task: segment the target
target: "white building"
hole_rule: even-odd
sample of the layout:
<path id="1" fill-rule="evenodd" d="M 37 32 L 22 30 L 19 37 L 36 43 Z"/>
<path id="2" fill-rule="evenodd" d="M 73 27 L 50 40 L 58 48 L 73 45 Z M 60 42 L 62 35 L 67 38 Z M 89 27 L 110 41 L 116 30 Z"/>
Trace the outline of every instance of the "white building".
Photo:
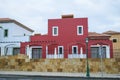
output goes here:
<path id="1" fill-rule="evenodd" d="M 0 56 L 7 55 L 14 55 L 20 53 L 20 42 L 24 42 L 29 41 L 29 37 L 31 34 L 32 36 L 33 30 L 29 28 L 15 20 L 8 18 L 0 18 Z"/>

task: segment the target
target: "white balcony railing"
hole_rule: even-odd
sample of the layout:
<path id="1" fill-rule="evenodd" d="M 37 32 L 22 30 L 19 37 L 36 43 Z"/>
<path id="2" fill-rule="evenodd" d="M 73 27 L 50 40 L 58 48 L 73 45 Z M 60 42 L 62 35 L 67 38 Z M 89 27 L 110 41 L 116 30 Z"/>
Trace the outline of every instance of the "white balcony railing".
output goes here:
<path id="1" fill-rule="evenodd" d="M 47 53 L 46 58 L 64 58 L 64 55 L 62 54 L 48 54 Z"/>
<path id="2" fill-rule="evenodd" d="M 68 58 L 86 58 L 86 54 L 68 54 Z"/>
<path id="3" fill-rule="evenodd" d="M 64 55 L 62 54 L 48 54 L 47 53 L 46 58 L 50 58 L 50 59 L 54 58 L 55 59 L 60 58 L 64 58 Z M 68 58 L 86 58 L 86 54 L 68 54 Z"/>

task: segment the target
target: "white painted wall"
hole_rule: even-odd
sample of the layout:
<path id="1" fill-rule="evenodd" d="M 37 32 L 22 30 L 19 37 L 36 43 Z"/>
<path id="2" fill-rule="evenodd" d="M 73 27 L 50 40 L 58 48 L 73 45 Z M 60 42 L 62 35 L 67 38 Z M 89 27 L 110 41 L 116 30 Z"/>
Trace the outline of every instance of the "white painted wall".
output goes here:
<path id="1" fill-rule="evenodd" d="M 29 41 L 29 36 L 32 35 L 32 32 L 29 31 L 14 23 L 0 23 L 0 26 L 3 28 L 0 28 L 0 43 L 1 51 L 1 55 L 5 55 L 5 47 L 8 47 L 9 48 L 8 52 L 9 51 L 7 55 L 12 55 L 13 51 L 12 52 L 13 47 L 20 47 L 20 43 L 15 43 L 13 42 L 19 41 L 17 42 L 22 42 Z M 8 37 L 4 37 L 4 30 L 7 29 L 8 29 Z M 12 41 L 13 43 L 11 43 Z"/>
<path id="2" fill-rule="evenodd" d="M 0 29 L 1 30 L 1 34 L 0 35 L 2 38 L 1 37 L 2 41 L 29 41 L 29 36 L 24 36 L 24 34 L 29 35 L 33 34 L 29 31 L 23 28 L 18 25 L 17 25 L 14 23 L 0 23 L 0 27 L 1 26 L 4 28 Z M 8 29 L 8 37 L 4 37 L 4 30 L 7 29 Z"/>
<path id="3" fill-rule="evenodd" d="M 110 58 L 110 46 L 106 46 L 106 58 Z"/>

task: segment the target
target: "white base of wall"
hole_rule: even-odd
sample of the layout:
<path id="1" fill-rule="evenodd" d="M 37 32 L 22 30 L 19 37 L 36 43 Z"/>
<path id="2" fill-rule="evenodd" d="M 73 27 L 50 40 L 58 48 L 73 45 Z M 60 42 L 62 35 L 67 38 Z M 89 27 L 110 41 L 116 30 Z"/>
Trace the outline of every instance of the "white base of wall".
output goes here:
<path id="1" fill-rule="evenodd" d="M 56 55 L 58 54 L 54 55 L 56 54 L 48 54 L 47 53 L 46 58 L 64 58 L 64 55 L 62 54 Z"/>
<path id="2" fill-rule="evenodd" d="M 70 54 L 69 53 L 68 58 L 86 58 L 86 54 Z"/>

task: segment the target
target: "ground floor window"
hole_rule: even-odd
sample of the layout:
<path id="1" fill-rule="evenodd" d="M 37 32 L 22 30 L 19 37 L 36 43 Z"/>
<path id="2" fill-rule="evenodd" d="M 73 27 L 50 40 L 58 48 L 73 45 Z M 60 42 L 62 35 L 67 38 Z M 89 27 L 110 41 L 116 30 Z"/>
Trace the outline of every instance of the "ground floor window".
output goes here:
<path id="1" fill-rule="evenodd" d="M 42 58 L 42 48 L 32 48 L 32 57 L 33 59 L 37 59 Z"/>
<path id="2" fill-rule="evenodd" d="M 106 58 L 106 54 L 107 52 L 106 47 L 102 47 L 102 57 L 105 58 Z"/>
<path id="3" fill-rule="evenodd" d="M 106 58 L 106 47 L 91 47 L 91 58 L 100 58 L 102 55 L 102 58 Z"/>
<path id="4" fill-rule="evenodd" d="M 20 48 L 16 47 L 17 48 L 13 48 L 13 55 L 16 55 L 20 53 Z"/>
<path id="5" fill-rule="evenodd" d="M 63 46 L 58 46 L 58 54 L 63 54 L 64 52 L 63 53 L 64 49 Z"/>
<path id="6" fill-rule="evenodd" d="M 91 57 L 94 58 L 99 58 L 99 47 L 91 47 Z"/>
<path id="7" fill-rule="evenodd" d="M 77 54 L 78 52 L 78 46 L 72 46 L 72 54 Z"/>

